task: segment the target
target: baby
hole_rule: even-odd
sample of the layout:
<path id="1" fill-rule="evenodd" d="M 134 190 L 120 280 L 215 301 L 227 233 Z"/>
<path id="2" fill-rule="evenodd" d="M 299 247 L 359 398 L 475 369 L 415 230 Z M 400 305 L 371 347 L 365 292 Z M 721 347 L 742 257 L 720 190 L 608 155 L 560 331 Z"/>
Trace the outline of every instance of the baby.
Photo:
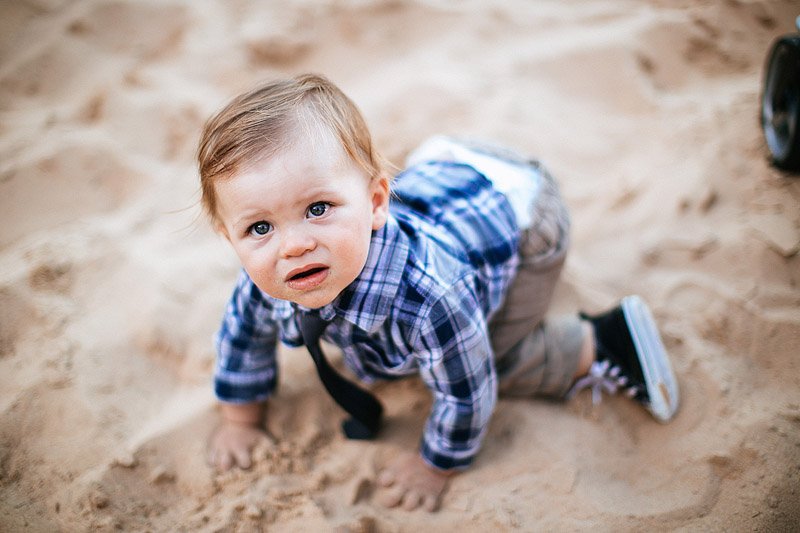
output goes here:
<path id="1" fill-rule="evenodd" d="M 468 467 L 480 449 L 499 394 L 566 398 L 589 386 L 598 401 L 601 390 L 626 392 L 662 422 L 672 419 L 678 405 L 678 387 L 650 311 L 640 298 L 629 295 L 616 307 L 598 316 L 574 315 L 544 320 L 568 249 L 569 217 L 554 180 L 541 165 L 500 147 L 442 137 L 433 138 L 412 153 L 405 170 L 392 179 L 386 164 L 374 147 L 366 124 L 354 103 L 327 79 L 312 74 L 266 83 L 234 99 L 205 125 L 198 154 L 203 204 L 216 230 L 230 242 L 243 266 L 218 333 L 215 391 L 221 404 L 222 422 L 209 441 L 209 461 L 216 469 L 249 468 L 251 450 L 263 436 L 263 405 L 277 384 L 276 347 L 278 340 L 292 346 L 308 345 L 325 387 L 354 417 L 347 433 L 354 438 L 372 437 L 379 427 L 380 407 L 370 394 L 342 379 L 325 361 L 316 341 L 318 336 L 341 348 L 346 365 L 364 382 L 418 374 L 434 396 L 418 449 L 395 457 L 377 477 L 383 505 L 436 510 L 450 476 Z"/>

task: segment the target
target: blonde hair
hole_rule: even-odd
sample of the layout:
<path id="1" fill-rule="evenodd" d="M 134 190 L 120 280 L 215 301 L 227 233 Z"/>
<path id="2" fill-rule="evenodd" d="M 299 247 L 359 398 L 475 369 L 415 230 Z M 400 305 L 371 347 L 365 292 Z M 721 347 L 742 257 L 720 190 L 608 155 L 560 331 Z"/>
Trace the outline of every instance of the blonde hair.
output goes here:
<path id="1" fill-rule="evenodd" d="M 207 121 L 203 129 L 197 155 L 199 169 L 203 207 L 213 222 L 219 221 L 214 186 L 216 180 L 229 177 L 243 165 L 260 158 L 268 157 L 290 146 L 293 129 L 301 113 L 307 112 L 323 126 L 328 128 L 338 139 L 348 156 L 373 179 L 386 173 L 387 163 L 374 148 L 366 123 L 356 105 L 335 85 L 324 77 L 313 74 L 304 74 L 292 78 L 268 82 L 236 97 Z"/>

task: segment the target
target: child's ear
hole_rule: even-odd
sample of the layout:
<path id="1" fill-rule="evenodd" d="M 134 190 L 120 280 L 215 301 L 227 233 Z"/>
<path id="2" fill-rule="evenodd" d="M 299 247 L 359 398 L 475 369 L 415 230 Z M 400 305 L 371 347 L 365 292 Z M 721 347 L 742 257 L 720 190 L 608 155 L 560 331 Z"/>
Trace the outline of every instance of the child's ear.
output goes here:
<path id="1" fill-rule="evenodd" d="M 370 187 L 372 202 L 372 212 L 373 216 L 372 229 L 375 230 L 381 229 L 387 221 L 389 209 L 390 187 L 390 181 L 388 175 L 384 172 L 382 172 L 371 180 Z"/>
<path id="2" fill-rule="evenodd" d="M 230 237 L 222 222 L 218 220 L 213 220 L 213 230 L 218 234 L 222 236 L 230 243 Z"/>

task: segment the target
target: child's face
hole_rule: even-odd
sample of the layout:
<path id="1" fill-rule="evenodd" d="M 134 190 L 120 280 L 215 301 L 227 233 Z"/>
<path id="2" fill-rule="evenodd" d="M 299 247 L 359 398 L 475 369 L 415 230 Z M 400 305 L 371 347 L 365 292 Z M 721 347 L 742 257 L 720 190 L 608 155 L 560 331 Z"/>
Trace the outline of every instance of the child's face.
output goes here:
<path id="1" fill-rule="evenodd" d="M 219 228 L 231 243 L 244 267 L 258 288 L 274 298 L 292 301 L 310 308 L 318 308 L 331 302 L 359 275 L 366 261 L 372 232 L 385 225 L 388 209 L 388 179 L 383 177 L 370 180 L 366 172 L 348 157 L 333 135 L 325 131 L 313 140 L 304 136 L 290 148 L 243 168 L 215 185 L 218 208 Z"/>

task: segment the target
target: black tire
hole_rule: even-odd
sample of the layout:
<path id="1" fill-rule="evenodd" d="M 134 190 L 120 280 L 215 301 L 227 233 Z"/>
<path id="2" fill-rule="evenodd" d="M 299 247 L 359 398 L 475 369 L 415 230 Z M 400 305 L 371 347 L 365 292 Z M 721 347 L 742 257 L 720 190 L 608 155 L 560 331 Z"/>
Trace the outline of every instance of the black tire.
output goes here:
<path id="1" fill-rule="evenodd" d="M 766 66 L 761 103 L 761 120 L 765 138 L 775 166 L 782 169 L 795 172 L 800 171 L 800 35 L 788 35 L 780 38 L 773 44 Z"/>

